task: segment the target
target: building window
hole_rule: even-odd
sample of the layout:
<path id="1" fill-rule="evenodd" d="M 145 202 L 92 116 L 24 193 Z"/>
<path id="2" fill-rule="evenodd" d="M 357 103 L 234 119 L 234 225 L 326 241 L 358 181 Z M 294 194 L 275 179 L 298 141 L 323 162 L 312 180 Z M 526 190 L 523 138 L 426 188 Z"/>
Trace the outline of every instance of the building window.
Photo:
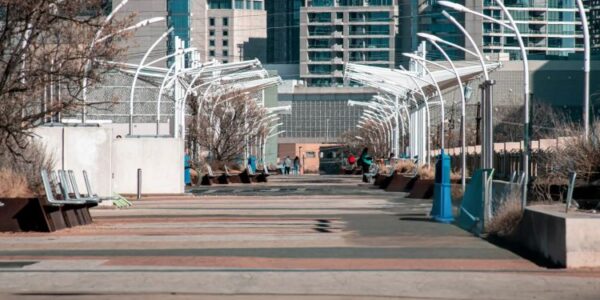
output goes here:
<path id="1" fill-rule="evenodd" d="M 231 9 L 232 7 L 232 2 L 229 0 L 212 0 L 207 2 L 209 2 L 209 7 L 212 9 Z"/>
<path id="2" fill-rule="evenodd" d="M 215 44 L 215 40 L 210 40 L 209 42 L 209 46 L 213 46 L 214 48 Z"/>
<path id="3" fill-rule="evenodd" d="M 263 8 L 263 2 L 261 1 L 254 1 L 253 4 L 253 9 L 256 10 L 262 10 Z"/>
<path id="4" fill-rule="evenodd" d="M 215 26 L 215 18 L 211 18 L 213 17 L 209 18 L 209 26 Z"/>
<path id="5" fill-rule="evenodd" d="M 214 50 L 210 50 L 209 52 L 209 56 L 214 57 L 215 55 L 215 51 Z"/>
<path id="6" fill-rule="evenodd" d="M 227 64 L 228 62 L 228 60 L 223 60 L 222 62 L 223 64 Z"/>
<path id="7" fill-rule="evenodd" d="M 223 17 L 222 21 L 222 25 L 224 26 L 228 26 L 228 17 Z"/>
<path id="8" fill-rule="evenodd" d="M 212 36 L 210 37 L 215 36 L 215 31 L 214 30 L 210 30 L 209 33 L 209 35 Z"/>
<path id="9" fill-rule="evenodd" d="M 228 54 L 228 50 L 223 50 L 222 54 L 224 58 L 230 56 Z"/>
<path id="10" fill-rule="evenodd" d="M 223 30 L 223 36 L 228 36 L 228 30 Z"/>
<path id="11" fill-rule="evenodd" d="M 228 40 L 223 40 L 222 43 L 223 48 L 224 47 L 228 47 Z"/>

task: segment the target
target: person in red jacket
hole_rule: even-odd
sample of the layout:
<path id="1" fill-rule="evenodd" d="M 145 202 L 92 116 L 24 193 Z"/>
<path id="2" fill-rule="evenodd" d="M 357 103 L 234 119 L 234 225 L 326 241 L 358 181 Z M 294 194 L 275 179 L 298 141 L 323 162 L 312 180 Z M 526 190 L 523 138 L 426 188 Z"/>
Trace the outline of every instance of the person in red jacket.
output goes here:
<path id="1" fill-rule="evenodd" d="M 356 162 L 356 157 L 352 154 L 350 154 L 348 158 L 348 164 L 353 167 L 355 166 Z"/>

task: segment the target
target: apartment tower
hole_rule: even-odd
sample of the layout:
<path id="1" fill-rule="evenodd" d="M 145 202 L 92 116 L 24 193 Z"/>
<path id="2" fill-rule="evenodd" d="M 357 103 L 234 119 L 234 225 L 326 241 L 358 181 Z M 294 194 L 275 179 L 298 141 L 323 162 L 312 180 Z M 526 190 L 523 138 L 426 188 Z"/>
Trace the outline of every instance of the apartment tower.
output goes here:
<path id="1" fill-rule="evenodd" d="M 398 31 L 398 0 L 306 0 L 305 6 L 300 9 L 300 76 L 308 86 L 341 86 L 345 85 L 343 72 L 344 64 L 350 62 L 389 68 L 394 68 L 396 63 L 396 50 Z"/>

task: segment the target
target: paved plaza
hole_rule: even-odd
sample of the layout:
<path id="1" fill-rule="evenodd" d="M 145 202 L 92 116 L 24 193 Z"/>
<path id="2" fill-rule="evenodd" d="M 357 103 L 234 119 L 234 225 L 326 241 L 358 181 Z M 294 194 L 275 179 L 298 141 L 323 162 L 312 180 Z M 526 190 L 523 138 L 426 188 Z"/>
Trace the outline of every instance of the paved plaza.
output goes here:
<path id="1" fill-rule="evenodd" d="M 47 299 L 51 296 L 68 299 L 438 299 L 598 299 L 600 292 L 600 270 L 570 270 L 548 269 L 467 233 L 455 226 L 430 222 L 427 217 L 431 204 L 431 200 L 407 199 L 403 193 L 388 193 L 360 183 L 360 178 L 352 176 L 275 177 L 267 184 L 212 186 L 192 189 L 186 196 L 148 196 L 127 209 L 97 208 L 93 210 L 94 224 L 48 234 L 36 233 L 0 234 L 0 299 Z"/>

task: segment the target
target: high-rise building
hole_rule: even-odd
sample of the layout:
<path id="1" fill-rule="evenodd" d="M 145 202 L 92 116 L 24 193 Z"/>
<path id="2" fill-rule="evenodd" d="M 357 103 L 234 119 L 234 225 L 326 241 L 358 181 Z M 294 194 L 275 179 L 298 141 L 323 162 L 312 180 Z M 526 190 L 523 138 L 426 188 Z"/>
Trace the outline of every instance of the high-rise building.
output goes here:
<path id="1" fill-rule="evenodd" d="M 145 53 L 156 40 L 160 36 L 167 31 L 168 27 L 167 22 L 158 22 L 146 26 L 133 32 L 133 36 L 129 39 L 126 61 L 136 63 L 140 62 Z M 168 14 L 166 0 L 130 0 L 115 15 L 115 19 L 122 19 L 133 14 L 135 15 L 133 22 L 134 24 L 143 20 L 155 17 L 166 17 Z M 150 54 L 147 60 L 151 61 L 167 54 L 167 40 L 163 43 L 159 43 Z M 112 7 L 114 10 L 123 0 L 112 0 Z"/>
<path id="2" fill-rule="evenodd" d="M 299 62 L 300 22 L 300 8 L 302 5 L 303 0 L 265 0 L 265 4 L 267 13 L 267 63 L 274 64 L 296 64 Z"/>
<path id="3" fill-rule="evenodd" d="M 194 0 L 191 7 L 192 17 L 191 46 L 199 49 L 201 61 L 206 61 L 214 58 L 223 62 L 230 62 L 257 58 L 262 61 L 266 61 L 266 40 L 267 36 L 266 13 L 263 0 Z"/>
<path id="4" fill-rule="evenodd" d="M 184 42 L 185 47 L 190 47 L 191 43 L 191 5 L 190 0 L 167 0 L 168 21 L 168 25 L 174 29 L 171 33 L 168 38 L 167 46 L 169 53 L 173 53 L 175 50 L 175 37 L 177 37 Z M 174 60 L 170 60 L 171 63 Z"/>
<path id="5" fill-rule="evenodd" d="M 416 35 L 420 32 L 433 34 L 445 40 L 464 47 L 473 51 L 473 46 L 469 43 L 467 43 L 463 33 L 442 14 L 442 11 L 446 10 L 466 29 L 476 42 L 481 50 L 482 32 L 482 18 L 474 15 L 461 13 L 444 7 L 438 4 L 436 0 L 402 0 L 400 6 L 400 43 L 397 59 L 401 65 L 408 66 L 409 59 L 401 55 L 404 52 L 415 52 L 423 40 Z M 467 55 L 462 51 L 447 45 L 439 44 L 453 60 L 475 59 Z M 482 0 L 463 0 L 461 1 L 455 1 L 469 8 L 478 12 L 482 12 Z M 427 47 L 428 59 L 439 60 L 445 59 L 434 46 L 428 43 Z"/>
<path id="6" fill-rule="evenodd" d="M 588 16 L 590 31 L 592 46 L 592 53 L 595 55 L 600 55 L 600 0 L 589 0 L 590 4 L 589 6 L 590 10 Z"/>
<path id="7" fill-rule="evenodd" d="M 345 63 L 350 62 L 362 63 L 377 66 L 393 68 L 396 62 L 396 48 L 398 32 L 398 0 L 306 0 L 305 6 L 300 9 L 300 76 L 308 86 L 339 86 L 344 85 L 343 71 Z"/>
<path id="8" fill-rule="evenodd" d="M 574 54 L 583 52 L 583 32 L 580 19 L 575 0 L 568 1 L 546 0 L 520 1 L 504 1 L 504 2 L 514 19 L 518 23 L 519 29 L 523 37 L 529 59 L 565 59 Z M 518 43 L 513 33 L 498 24 L 483 19 L 483 48 L 485 52 L 492 53 L 504 52 L 509 53 L 511 59 L 521 59 Z M 483 1 L 483 13 L 502 21 L 508 20 L 495 1 Z M 590 1 L 584 1 L 588 6 Z"/>

